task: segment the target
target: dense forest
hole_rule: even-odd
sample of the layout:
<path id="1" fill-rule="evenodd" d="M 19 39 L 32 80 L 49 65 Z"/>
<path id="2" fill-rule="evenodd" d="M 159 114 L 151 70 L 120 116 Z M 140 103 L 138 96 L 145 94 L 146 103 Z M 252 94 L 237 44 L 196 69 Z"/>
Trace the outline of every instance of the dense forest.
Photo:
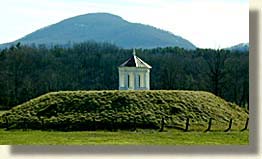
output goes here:
<path id="1" fill-rule="evenodd" d="M 75 44 L 70 47 L 59 46 L 47 47 L 45 45 L 31 46 L 25 46 L 18 44 L 7 49 L 1 50 L 0 55 L 0 103 L 1 109 L 7 109 L 22 103 L 40 95 L 53 91 L 66 90 L 111 90 L 118 89 L 118 66 L 132 55 L 132 50 L 119 48 L 116 46 L 106 43 L 84 42 L 86 43 Z M 211 92 L 227 100 L 235 103 L 243 107 L 248 107 L 249 92 L 248 61 L 249 53 L 232 52 L 228 50 L 199 49 L 193 50 L 187 50 L 176 47 L 165 47 L 167 48 L 144 49 L 137 49 L 136 52 L 139 57 L 152 66 L 151 73 L 151 89 L 158 90 L 158 89 L 169 90 L 201 90 Z"/>

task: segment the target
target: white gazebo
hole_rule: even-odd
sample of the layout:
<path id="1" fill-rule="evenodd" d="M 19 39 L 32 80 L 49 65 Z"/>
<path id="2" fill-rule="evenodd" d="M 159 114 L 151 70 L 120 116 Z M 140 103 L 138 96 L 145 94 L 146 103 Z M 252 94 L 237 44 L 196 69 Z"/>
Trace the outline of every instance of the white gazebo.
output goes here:
<path id="1" fill-rule="evenodd" d="M 150 88 L 150 70 L 152 67 L 142 60 L 136 56 L 135 49 L 133 51 L 133 55 L 118 67 L 119 73 L 119 90 L 149 90 Z"/>

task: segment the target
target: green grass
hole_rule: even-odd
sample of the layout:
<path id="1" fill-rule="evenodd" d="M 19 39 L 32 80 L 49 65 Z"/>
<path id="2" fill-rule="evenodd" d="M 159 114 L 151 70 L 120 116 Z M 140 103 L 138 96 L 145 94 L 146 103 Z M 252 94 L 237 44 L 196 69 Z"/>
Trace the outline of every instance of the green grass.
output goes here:
<path id="1" fill-rule="evenodd" d="M 149 91 L 70 91 L 52 92 L 36 98 L 17 106 L 0 116 L 0 122 L 8 121 L 11 130 L 25 127 L 22 122 L 28 122 L 27 127 L 34 129 L 62 129 L 67 131 L 82 130 L 92 130 L 92 125 L 96 124 L 97 129 L 110 129 L 110 125 L 117 125 L 120 130 L 129 129 L 132 123 L 136 118 L 136 124 L 138 128 L 154 128 L 159 129 L 162 117 L 165 117 L 165 121 L 166 125 L 181 127 L 183 128 L 187 117 L 190 117 L 190 128 L 197 130 L 202 130 L 206 129 L 209 118 L 214 118 L 212 127 L 218 130 L 225 130 L 231 117 L 233 120 L 232 130 L 239 130 L 243 128 L 248 117 L 248 111 L 215 95 L 208 92 L 198 91 L 158 90 L 151 90 Z"/>
<path id="2" fill-rule="evenodd" d="M 228 102 L 216 96 L 211 93 L 199 91 L 165 91 L 69 91 L 49 93 L 34 99 L 15 107 L 8 111 L 0 112 L 0 126 L 10 128 L 9 132 L 0 128 L 0 144 L 17 145 L 245 145 L 249 143 L 249 135 L 248 131 L 239 132 L 243 129 L 248 115 L 247 111 L 234 104 Z M 170 129 L 166 132 L 158 132 L 161 125 L 161 120 L 165 115 L 165 127 L 172 126 L 178 129 Z M 117 126 L 117 129 L 123 129 L 117 132 L 104 131 L 104 126 L 109 126 L 108 129 L 112 126 Z M 185 128 L 186 117 L 190 118 L 189 132 L 184 132 L 180 130 Z M 211 132 L 204 133 L 207 127 L 209 118 L 213 118 Z M 228 128 L 228 123 L 231 118 L 233 119 L 232 131 L 228 132 L 222 132 Z M 136 127 L 138 128 L 136 132 L 126 131 L 134 127 L 134 119 L 136 119 Z M 88 130 L 94 127 L 99 131 L 76 131 L 79 130 Z M 24 127 L 39 130 L 34 130 L 22 131 Z M 49 130 L 65 130 L 63 131 L 42 131 L 38 129 Z M 153 129 L 144 129 L 148 126 Z"/>
<path id="3" fill-rule="evenodd" d="M 4 113 L 8 111 L 4 111 L 0 110 L 0 115 L 4 114 Z"/>
<path id="4" fill-rule="evenodd" d="M 33 130 L 25 131 L 19 130 L 5 131 L 2 129 L 0 129 L 0 144 L 3 145 L 247 145 L 249 142 L 249 131 L 245 131 L 241 132 L 240 131 L 224 132 L 184 132 L 172 129 L 170 129 L 166 132 L 160 132 L 152 130 L 142 130 L 140 129 L 135 132 L 127 131 L 110 132 L 100 131 L 79 131 L 71 132 L 45 131 Z"/>

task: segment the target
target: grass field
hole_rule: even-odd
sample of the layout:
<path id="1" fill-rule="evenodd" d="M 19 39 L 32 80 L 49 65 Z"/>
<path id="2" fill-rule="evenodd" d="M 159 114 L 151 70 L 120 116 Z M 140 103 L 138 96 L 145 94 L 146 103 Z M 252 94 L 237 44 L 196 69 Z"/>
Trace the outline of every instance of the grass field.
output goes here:
<path id="1" fill-rule="evenodd" d="M 216 96 L 211 93 L 199 91 L 166 91 L 162 90 L 160 91 L 66 91 L 49 93 L 31 100 L 13 108 L 5 113 L 0 112 L 0 127 L 9 129 L 9 131 L 0 128 L 0 144 L 15 145 L 247 145 L 249 142 L 249 135 L 248 131 L 239 132 L 243 129 L 248 118 L 248 111 L 232 103 L 227 102 L 221 98 Z M 208 123 L 212 123 L 211 132 L 202 132 L 207 129 Z M 189 132 L 184 132 L 186 121 L 189 123 Z M 228 132 L 224 132 L 229 126 L 229 120 L 232 125 L 232 129 Z M 167 131 L 161 132 L 157 131 L 163 126 Z M 114 132 L 101 130 L 112 130 L 117 129 L 120 131 Z M 135 132 L 129 131 L 131 129 L 138 129 Z M 23 129 L 35 129 L 33 130 L 23 131 Z"/>
<path id="2" fill-rule="evenodd" d="M 140 130 L 140 129 L 135 132 L 127 131 L 110 132 L 100 131 L 86 131 L 70 132 L 48 131 L 38 131 L 32 130 L 26 131 L 18 130 L 6 131 L 0 128 L 0 144 L 3 145 L 247 145 L 249 142 L 249 131 L 245 131 L 241 132 L 240 131 L 224 132 L 184 132 L 172 129 L 165 132 L 160 132 L 153 130 Z"/>

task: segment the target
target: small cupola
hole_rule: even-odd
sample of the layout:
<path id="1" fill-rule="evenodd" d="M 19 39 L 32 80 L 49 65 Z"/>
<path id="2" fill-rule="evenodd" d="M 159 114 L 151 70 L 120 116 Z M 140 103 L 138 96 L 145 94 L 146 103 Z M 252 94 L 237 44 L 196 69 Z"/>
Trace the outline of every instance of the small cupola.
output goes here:
<path id="1" fill-rule="evenodd" d="M 119 90 L 149 90 L 150 88 L 150 70 L 152 67 L 148 64 L 142 60 L 138 57 L 136 55 L 135 49 L 133 49 L 133 53 L 131 57 L 124 62 L 118 67 L 119 73 Z"/>

